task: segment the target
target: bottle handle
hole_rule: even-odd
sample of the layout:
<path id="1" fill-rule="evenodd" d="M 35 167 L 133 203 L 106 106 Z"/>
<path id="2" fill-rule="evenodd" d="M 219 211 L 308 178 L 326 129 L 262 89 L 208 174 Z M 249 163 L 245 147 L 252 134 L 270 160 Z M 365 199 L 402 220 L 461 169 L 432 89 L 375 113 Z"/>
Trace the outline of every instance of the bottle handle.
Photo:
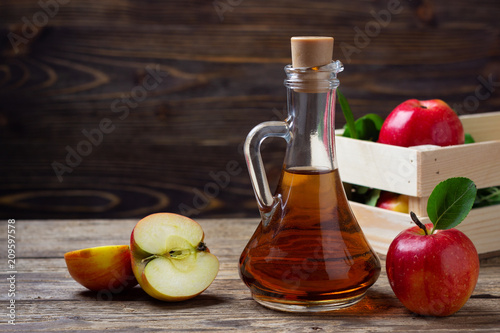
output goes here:
<path id="1" fill-rule="evenodd" d="M 245 141 L 244 148 L 244 153 L 252 184 L 263 220 L 267 220 L 272 211 L 276 208 L 276 198 L 272 195 L 267 178 L 260 151 L 261 144 L 266 138 L 273 137 L 279 137 L 285 139 L 288 143 L 290 139 L 290 132 L 288 124 L 283 121 L 269 121 L 260 124 L 253 128 L 248 135 Z"/>

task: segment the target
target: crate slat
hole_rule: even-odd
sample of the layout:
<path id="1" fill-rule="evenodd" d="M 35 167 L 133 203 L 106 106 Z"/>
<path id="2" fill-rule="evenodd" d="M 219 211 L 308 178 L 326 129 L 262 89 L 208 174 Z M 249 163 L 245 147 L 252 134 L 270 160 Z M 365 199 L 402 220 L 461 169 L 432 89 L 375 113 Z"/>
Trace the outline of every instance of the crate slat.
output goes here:
<path id="1" fill-rule="evenodd" d="M 465 132 L 471 134 L 474 139 L 478 142 L 482 142 L 496 140 L 500 140 L 500 111 L 498 112 L 493 112 L 476 114 L 466 115 L 460 116 Z"/>
<path id="2" fill-rule="evenodd" d="M 354 202 L 350 202 L 353 211 L 365 235 L 373 249 L 379 254 L 386 255 L 389 247 L 393 239 L 402 231 L 414 225 L 408 214 L 391 211 Z M 499 221 L 500 211 L 500 205 L 484 207 L 471 210 L 467 217 L 457 228 L 466 234 L 474 244 L 479 254 L 483 256 L 500 251 L 500 225 Z M 418 218 L 424 223 L 429 223 L 429 217 L 421 216 Z"/>
<path id="3" fill-rule="evenodd" d="M 428 196 L 437 184 L 442 181 L 451 177 L 467 177 L 474 181 L 477 187 L 481 188 L 500 185 L 500 141 L 488 141 L 456 146 L 442 147 L 434 147 L 431 149 L 420 152 L 417 157 L 419 171 L 417 189 L 417 196 Z"/>
<path id="4" fill-rule="evenodd" d="M 338 166 L 341 178 L 344 182 L 371 187 L 413 196 L 417 196 L 417 150 L 365 141 L 336 136 L 336 146 Z"/>

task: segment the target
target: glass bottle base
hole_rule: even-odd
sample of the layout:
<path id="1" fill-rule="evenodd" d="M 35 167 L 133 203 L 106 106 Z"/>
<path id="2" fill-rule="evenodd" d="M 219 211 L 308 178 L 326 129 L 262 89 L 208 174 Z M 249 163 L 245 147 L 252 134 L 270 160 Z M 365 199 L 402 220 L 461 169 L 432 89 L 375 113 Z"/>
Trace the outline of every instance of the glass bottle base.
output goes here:
<path id="1" fill-rule="evenodd" d="M 265 297 L 253 294 L 252 295 L 255 301 L 265 307 L 275 310 L 287 312 L 306 313 L 312 313 L 332 311 L 342 309 L 353 305 L 362 300 L 366 293 L 349 298 L 321 301 L 289 301 L 281 299 L 277 299 L 269 297 Z"/>

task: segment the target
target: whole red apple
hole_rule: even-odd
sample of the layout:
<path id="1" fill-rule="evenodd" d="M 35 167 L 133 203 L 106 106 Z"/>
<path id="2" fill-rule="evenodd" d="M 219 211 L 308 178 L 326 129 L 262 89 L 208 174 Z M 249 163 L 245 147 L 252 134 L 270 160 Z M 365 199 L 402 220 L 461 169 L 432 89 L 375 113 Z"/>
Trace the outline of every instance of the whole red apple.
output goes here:
<path id="1" fill-rule="evenodd" d="M 410 99 L 397 106 L 388 116 L 385 120 L 380 131 L 378 142 L 393 145 L 405 147 L 415 146 L 429 144 L 441 146 L 455 145 L 464 143 L 464 132 L 462 124 L 458 116 L 448 104 L 443 101 L 438 99 L 421 101 L 416 99 Z"/>
<path id="2" fill-rule="evenodd" d="M 412 312 L 423 315 L 442 316 L 451 315 L 460 309 L 470 297 L 477 282 L 479 271 L 479 261 L 476 249 L 468 237 L 457 229 L 437 230 L 432 234 L 427 234 L 420 227 L 416 226 L 403 231 L 394 239 L 389 248 L 386 260 L 386 270 L 391 287 L 399 300 Z M 432 229 L 432 224 L 426 224 L 427 233 Z"/>
<path id="3" fill-rule="evenodd" d="M 377 201 L 376 206 L 377 207 L 394 211 L 404 213 L 409 213 L 409 197 L 406 195 L 396 193 L 387 191 L 381 191 L 379 198 Z"/>

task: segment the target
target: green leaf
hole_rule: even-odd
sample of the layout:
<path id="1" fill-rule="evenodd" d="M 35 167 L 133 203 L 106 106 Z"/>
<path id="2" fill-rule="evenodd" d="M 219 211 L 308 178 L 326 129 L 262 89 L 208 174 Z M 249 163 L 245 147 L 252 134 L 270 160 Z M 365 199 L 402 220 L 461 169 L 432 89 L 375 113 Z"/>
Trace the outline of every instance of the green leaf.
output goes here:
<path id="1" fill-rule="evenodd" d="M 475 141 L 472 136 L 471 134 L 467 133 L 465 133 L 465 139 L 464 143 L 467 144 L 471 143 L 475 143 Z"/>
<path id="2" fill-rule="evenodd" d="M 365 204 L 371 206 L 375 206 L 377 202 L 381 192 L 379 189 L 375 189 L 364 186 L 353 184 L 347 183 L 343 183 L 346 194 L 351 202 L 352 201 Z"/>
<path id="3" fill-rule="evenodd" d="M 353 139 L 357 139 L 358 137 L 357 132 L 355 127 L 355 123 L 353 114 L 345 96 L 343 95 L 339 89 L 336 90 L 336 91 L 339 103 L 341 107 L 346 123 L 347 128 L 349 129 L 350 135 Z"/>
<path id="4" fill-rule="evenodd" d="M 477 190 L 477 193 L 473 208 L 485 207 L 488 206 L 500 204 L 500 186 L 495 186 L 493 187 L 483 188 Z"/>
<path id="5" fill-rule="evenodd" d="M 370 195 L 367 199 L 365 203 L 365 204 L 370 206 L 375 207 L 380 196 L 381 190 L 377 189 L 373 189 L 370 193 Z"/>
<path id="6" fill-rule="evenodd" d="M 431 235 L 437 229 L 443 230 L 453 228 L 462 222 L 471 210 L 476 197 L 477 189 L 473 181 L 464 177 L 456 177 L 445 180 L 437 185 L 432 192 L 428 200 L 427 207 L 427 213 L 429 218 L 434 225 Z"/>
<path id="7" fill-rule="evenodd" d="M 374 124 L 377 131 L 380 131 L 384 122 L 384 119 L 380 116 L 376 114 L 372 113 L 369 113 L 360 118 L 361 119 L 366 118 L 372 120 Z"/>
<path id="8" fill-rule="evenodd" d="M 371 141 L 377 142 L 379 134 L 383 123 L 383 119 L 379 116 L 375 114 L 366 114 L 355 121 L 355 127 L 357 134 L 357 139 Z M 351 137 L 351 132 L 349 128 L 345 125 L 343 136 L 346 137 Z"/>
<path id="9" fill-rule="evenodd" d="M 357 185 L 356 184 L 357 188 L 357 193 L 364 195 L 370 190 L 370 188 L 365 186 Z"/>
<path id="10" fill-rule="evenodd" d="M 341 107 L 346 123 L 344 130 L 343 137 L 350 137 L 354 139 L 377 141 L 379 134 L 381 128 L 384 121 L 379 115 L 371 113 L 372 114 L 367 114 L 360 118 L 355 121 L 354 116 L 349 105 L 347 100 L 340 90 L 341 89 L 336 90 L 339 103 Z"/>
<path id="11" fill-rule="evenodd" d="M 355 123 L 356 128 L 358 135 L 358 139 L 362 140 L 375 141 L 378 139 L 378 135 L 379 131 L 378 132 L 374 123 L 371 119 L 361 117 Z"/>

